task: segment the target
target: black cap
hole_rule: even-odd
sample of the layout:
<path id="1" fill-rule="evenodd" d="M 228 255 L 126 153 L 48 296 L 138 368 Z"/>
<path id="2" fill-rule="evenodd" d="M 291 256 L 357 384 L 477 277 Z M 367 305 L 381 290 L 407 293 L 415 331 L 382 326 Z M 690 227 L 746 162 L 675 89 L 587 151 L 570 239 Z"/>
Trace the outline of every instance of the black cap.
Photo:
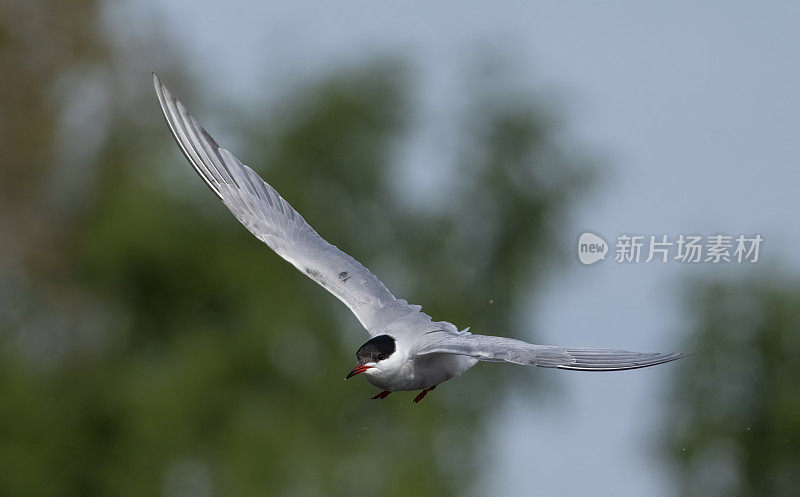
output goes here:
<path id="1" fill-rule="evenodd" d="M 394 338 L 388 335 L 380 335 L 371 339 L 362 345 L 356 352 L 356 356 L 360 364 L 373 363 L 378 362 L 387 358 L 395 352 L 396 348 L 396 342 Z"/>

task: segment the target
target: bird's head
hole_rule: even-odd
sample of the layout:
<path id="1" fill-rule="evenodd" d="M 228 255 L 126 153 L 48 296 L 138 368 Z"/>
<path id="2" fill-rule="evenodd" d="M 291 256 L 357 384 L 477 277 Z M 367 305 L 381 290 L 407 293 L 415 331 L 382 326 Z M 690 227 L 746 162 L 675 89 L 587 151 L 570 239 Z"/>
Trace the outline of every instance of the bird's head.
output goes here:
<path id="1" fill-rule="evenodd" d="M 396 342 L 394 338 L 388 335 L 379 335 L 374 337 L 362 345 L 356 352 L 357 364 L 346 377 L 346 379 L 374 368 L 394 354 L 396 350 Z"/>

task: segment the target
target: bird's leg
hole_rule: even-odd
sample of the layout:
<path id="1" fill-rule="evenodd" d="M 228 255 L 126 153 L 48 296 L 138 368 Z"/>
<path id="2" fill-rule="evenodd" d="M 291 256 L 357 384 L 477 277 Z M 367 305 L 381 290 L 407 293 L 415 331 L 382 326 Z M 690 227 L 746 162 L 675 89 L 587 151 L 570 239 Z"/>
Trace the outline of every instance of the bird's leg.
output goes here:
<path id="1" fill-rule="evenodd" d="M 416 403 L 420 402 L 427 394 L 429 392 L 435 389 L 437 385 L 434 385 L 430 387 L 423 390 L 414 398 L 413 402 Z"/>
<path id="2" fill-rule="evenodd" d="M 391 391 L 386 390 L 379 393 L 372 397 L 370 398 L 373 399 L 383 399 L 387 397 L 387 396 L 391 394 Z"/>

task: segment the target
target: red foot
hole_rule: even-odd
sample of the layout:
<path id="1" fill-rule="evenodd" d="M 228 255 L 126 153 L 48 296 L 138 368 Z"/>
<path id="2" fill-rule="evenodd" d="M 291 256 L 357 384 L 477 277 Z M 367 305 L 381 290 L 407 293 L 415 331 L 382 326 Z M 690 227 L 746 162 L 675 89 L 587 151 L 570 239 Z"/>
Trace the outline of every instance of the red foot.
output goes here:
<path id="1" fill-rule="evenodd" d="M 391 394 L 391 391 L 383 391 L 370 398 L 373 399 L 383 399 L 387 397 L 387 396 Z"/>
<path id="2" fill-rule="evenodd" d="M 414 398 L 413 402 L 416 403 L 420 402 L 427 394 L 429 392 L 435 389 L 437 385 L 434 385 L 430 387 L 423 390 Z"/>

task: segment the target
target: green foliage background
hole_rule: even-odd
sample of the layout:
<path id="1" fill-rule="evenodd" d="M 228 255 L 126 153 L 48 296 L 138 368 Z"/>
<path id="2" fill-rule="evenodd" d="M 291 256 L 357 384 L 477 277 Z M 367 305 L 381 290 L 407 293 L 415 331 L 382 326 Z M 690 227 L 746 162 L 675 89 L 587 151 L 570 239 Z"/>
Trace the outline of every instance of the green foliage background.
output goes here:
<path id="1" fill-rule="evenodd" d="M 57 1 L 4 7 L 2 63 L 4 106 L 3 148 L 14 150 L 2 167 L 5 304 L 0 319 L 0 495 L 65 495 L 449 495 L 468 490 L 483 463 L 477 450 L 489 414 L 502 398 L 504 367 L 477 368 L 461 386 L 441 388 L 421 406 L 412 406 L 410 395 L 397 394 L 382 402 L 368 401 L 374 390 L 363 381 L 342 382 L 365 335 L 347 309 L 250 236 L 209 193 L 181 157 L 159 115 L 148 70 L 164 62 L 108 40 L 98 22 L 101 4 L 85 0 L 68 9 Z M 419 195 L 398 180 L 398 153 L 416 116 L 412 70 L 403 60 L 366 61 L 296 86 L 277 106 L 266 107 L 255 122 L 216 109 L 214 113 L 248 125 L 227 134 L 241 136 L 239 156 L 269 180 L 322 235 L 368 265 L 395 293 L 460 326 L 520 337 L 516 319 L 552 251 L 552 228 L 585 180 L 585 168 L 559 149 L 553 138 L 555 124 L 534 98 L 505 97 L 495 83 L 474 86 L 463 114 L 455 115 L 461 139 L 452 152 L 449 180 L 430 207 L 419 207 Z M 210 97 L 189 89 L 177 65 L 162 75 L 205 124 Z M 18 21 L 34 13 L 47 31 Z M 90 151 L 81 150 L 86 136 L 99 137 Z"/>
<path id="2" fill-rule="evenodd" d="M 341 381 L 365 335 L 347 309 L 249 235 L 209 193 L 179 154 L 160 116 L 149 78 L 154 68 L 212 132 L 279 190 L 322 235 L 370 267 L 395 294 L 422 305 L 431 316 L 484 332 L 525 338 L 522 312 L 542 283 L 543 268 L 555 264 L 554 230 L 591 181 L 591 165 L 580 151 L 566 151 L 558 138 L 559 122 L 543 100 L 506 89 L 495 65 L 475 65 L 460 100 L 471 103 L 449 117 L 458 138 L 444 148 L 447 162 L 425 166 L 444 169 L 445 182 L 422 193 L 405 178 L 401 153 L 421 118 L 414 62 L 390 57 L 356 63 L 310 80 L 289 82 L 278 101 L 263 102 L 254 94 L 249 111 L 232 109 L 195 85 L 154 24 L 141 29 L 141 38 L 111 35 L 105 21 L 110 4 L 94 0 L 13 0 L 0 4 L 0 358 L 0 496 L 39 496 L 460 495 L 467 492 L 489 462 L 481 449 L 491 413 L 505 396 L 503 377 L 520 373 L 536 389 L 531 372 L 499 365 L 473 368 L 463 379 L 442 386 L 420 406 L 410 405 L 411 395 L 396 394 L 379 403 L 367 400 L 375 392 L 365 381 Z M 698 353 L 677 368 L 661 432 L 676 496 L 786 496 L 797 495 L 800 429 L 798 314 L 800 294 L 796 276 L 755 271 L 750 278 L 687 283 L 687 346 Z"/>
<path id="3" fill-rule="evenodd" d="M 800 391 L 797 386 L 800 381 L 800 342 L 800 283 L 788 274 L 764 273 L 737 280 L 719 279 L 697 285 L 696 290 L 687 294 L 687 306 L 691 311 L 693 322 L 688 345 L 696 349 L 698 358 L 679 370 L 673 382 L 670 414 L 664 430 L 667 454 L 674 462 L 677 490 L 685 496 L 793 496 L 800 488 Z"/>

